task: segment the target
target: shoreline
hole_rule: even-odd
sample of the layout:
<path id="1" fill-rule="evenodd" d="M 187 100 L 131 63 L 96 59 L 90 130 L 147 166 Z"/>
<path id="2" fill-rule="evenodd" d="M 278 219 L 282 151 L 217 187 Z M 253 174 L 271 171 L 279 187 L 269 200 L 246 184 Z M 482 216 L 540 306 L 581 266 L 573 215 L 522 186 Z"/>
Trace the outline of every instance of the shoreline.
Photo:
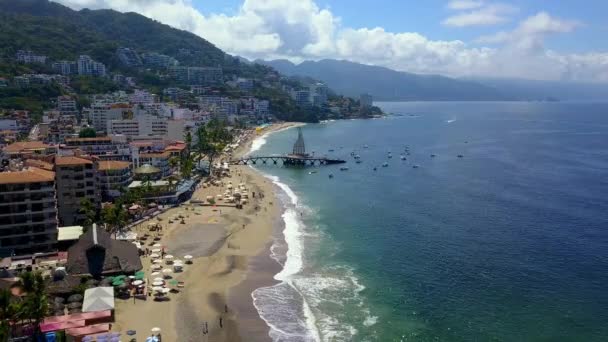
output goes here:
<path id="1" fill-rule="evenodd" d="M 229 181 L 235 184 L 245 183 L 249 193 L 255 192 L 256 196 L 243 209 L 221 206 L 213 207 L 192 205 L 187 202 L 162 214 L 159 222 L 164 226 L 160 243 L 179 260 L 188 253 L 194 257 L 192 265 L 187 265 L 183 273 L 175 273 L 174 278 L 186 284 L 177 294 L 171 294 L 168 301 L 157 302 L 148 296 L 148 300 L 116 300 L 116 322 L 113 329 L 117 331 L 136 330 L 139 340 L 148 335 L 152 327 L 160 327 L 164 338 L 169 341 L 271 341 L 269 334 L 270 328 L 261 317 L 253 303 L 252 292 L 258 288 L 276 284 L 275 275 L 281 271 L 281 265 L 271 257 L 270 248 L 284 227 L 281 216 L 284 210 L 278 197 L 278 187 L 260 172 L 250 167 L 240 167 L 232 166 L 230 176 L 221 179 L 222 184 L 197 188 L 191 199 L 202 200 L 221 192 Z M 253 130 L 241 139 L 240 145 L 234 153 L 237 157 L 248 153 L 256 139 L 263 138 L 272 133 L 298 126 L 297 122 L 270 125 L 260 136 Z M 150 258 L 142 257 L 143 269 L 150 284 Z M 169 219 L 179 213 L 186 216 L 184 224 L 176 222 L 169 224 Z M 146 233 L 145 227 L 151 221 L 146 221 L 134 229 L 139 233 Z M 204 333 L 205 322 L 208 327 L 208 333 Z"/>

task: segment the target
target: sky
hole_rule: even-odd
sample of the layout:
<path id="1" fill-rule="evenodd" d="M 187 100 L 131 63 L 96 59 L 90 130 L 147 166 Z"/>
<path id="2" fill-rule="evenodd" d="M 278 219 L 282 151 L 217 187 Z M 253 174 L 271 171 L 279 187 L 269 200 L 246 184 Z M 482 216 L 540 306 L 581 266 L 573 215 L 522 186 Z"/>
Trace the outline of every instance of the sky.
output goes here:
<path id="1" fill-rule="evenodd" d="M 388 67 L 396 70 L 427 74 L 439 74 L 456 77 L 490 77 L 577 81 L 608 82 L 608 23 L 605 19 L 608 12 L 608 1 L 602 0 L 336 0 L 54 0 L 75 9 L 88 8 L 110 8 L 123 12 L 136 12 L 177 28 L 190 31 L 208 40 L 228 53 L 252 59 L 288 59 L 294 62 L 332 58 Z"/>

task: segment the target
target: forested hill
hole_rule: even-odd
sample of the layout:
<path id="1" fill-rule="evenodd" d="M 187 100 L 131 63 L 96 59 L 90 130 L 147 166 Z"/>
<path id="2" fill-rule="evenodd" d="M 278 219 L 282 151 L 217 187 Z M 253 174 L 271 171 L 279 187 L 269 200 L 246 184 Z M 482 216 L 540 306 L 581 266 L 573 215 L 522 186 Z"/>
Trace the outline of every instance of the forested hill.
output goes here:
<path id="1" fill-rule="evenodd" d="M 201 37 L 186 31 L 176 29 L 135 13 L 122 13 L 111 10 L 85 10 L 75 11 L 62 5 L 44 0 L 0 0 L 0 56 L 13 56 L 17 50 L 28 49 L 48 56 L 53 59 L 74 59 L 77 55 L 86 54 L 110 66 L 116 65 L 115 52 L 118 47 L 127 46 L 135 49 L 139 52 L 156 52 L 172 56 L 185 65 L 198 66 L 221 66 L 229 67 L 233 63 L 238 63 L 235 58 L 230 58 L 221 50 Z M 188 49 L 191 53 L 180 53 Z"/>

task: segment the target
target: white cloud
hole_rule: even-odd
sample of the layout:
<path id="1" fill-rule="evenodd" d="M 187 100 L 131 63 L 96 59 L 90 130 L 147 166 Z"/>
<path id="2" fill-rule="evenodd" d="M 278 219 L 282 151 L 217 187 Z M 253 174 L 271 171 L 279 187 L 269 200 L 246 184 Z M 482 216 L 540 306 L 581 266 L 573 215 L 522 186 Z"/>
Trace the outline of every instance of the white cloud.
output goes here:
<path id="1" fill-rule="evenodd" d="M 453 0 L 448 2 L 447 7 L 448 8 L 454 10 L 467 10 L 481 7 L 485 3 L 481 0 Z"/>
<path id="2" fill-rule="evenodd" d="M 455 27 L 480 26 L 496 25 L 499 24 L 504 23 L 510 20 L 510 16 L 519 10 L 515 7 L 507 4 L 499 3 L 486 3 L 478 2 L 468 3 L 470 2 L 462 3 L 458 2 L 455 7 L 449 5 L 453 3 L 448 4 L 449 8 L 458 10 L 473 9 L 469 11 L 463 11 L 449 17 L 442 21 L 443 25 Z"/>
<path id="3" fill-rule="evenodd" d="M 543 46 L 543 40 L 550 34 L 568 32 L 579 26 L 577 22 L 553 18 L 544 12 L 523 21 L 513 31 L 500 33 L 480 40 L 487 43 L 500 44 L 489 47 L 473 47 L 460 40 L 432 40 L 417 32 L 390 32 L 380 27 L 372 28 L 363 27 L 359 28 L 345 27 L 337 16 L 328 9 L 319 7 L 313 0 L 245 0 L 234 14 L 203 14 L 193 7 L 189 0 L 58 0 L 75 8 L 111 8 L 121 11 L 134 11 L 172 26 L 190 31 L 208 40 L 229 53 L 251 58 L 286 58 L 296 62 L 309 59 L 333 58 L 384 66 L 405 71 L 421 73 L 436 73 L 454 76 L 491 76 L 547 79 L 608 80 L 606 69 L 608 53 L 568 55 L 546 50 Z M 452 3 L 454 7 L 471 9 L 478 3 L 477 11 L 495 5 L 480 1 L 459 1 Z"/>
<path id="4" fill-rule="evenodd" d="M 493 44 L 500 43 L 506 43 L 519 49 L 524 50 L 544 50 L 543 42 L 546 36 L 551 34 L 571 32 L 581 25 L 578 21 L 568 20 L 553 17 L 544 11 L 539 13 L 524 20 L 511 32 L 502 31 L 495 34 L 478 38 L 476 42 Z"/>

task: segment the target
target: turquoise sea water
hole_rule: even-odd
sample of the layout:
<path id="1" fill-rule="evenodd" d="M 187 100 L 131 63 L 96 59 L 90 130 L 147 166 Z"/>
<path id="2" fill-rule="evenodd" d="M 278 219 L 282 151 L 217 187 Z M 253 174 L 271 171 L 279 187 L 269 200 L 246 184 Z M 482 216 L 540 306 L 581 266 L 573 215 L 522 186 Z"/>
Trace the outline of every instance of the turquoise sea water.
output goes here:
<path id="1" fill-rule="evenodd" d="M 343 121 L 304 126 L 303 131 L 308 151 L 347 159 L 349 171 L 340 171 L 338 166 L 316 168 L 317 173 L 309 174 L 312 169 L 259 168 L 281 186 L 286 207 L 284 241 L 277 240 L 273 248 L 274 257 L 285 267 L 276 277 L 282 284 L 254 291 L 254 304 L 272 328 L 271 337 L 279 341 L 608 341 L 608 109 L 608 104 L 570 103 L 380 103 L 384 110 L 398 115 L 384 119 Z M 254 155 L 290 152 L 297 133 L 292 128 L 257 140 Z M 361 156 L 362 163 L 356 164 L 350 154 L 354 151 Z"/>

